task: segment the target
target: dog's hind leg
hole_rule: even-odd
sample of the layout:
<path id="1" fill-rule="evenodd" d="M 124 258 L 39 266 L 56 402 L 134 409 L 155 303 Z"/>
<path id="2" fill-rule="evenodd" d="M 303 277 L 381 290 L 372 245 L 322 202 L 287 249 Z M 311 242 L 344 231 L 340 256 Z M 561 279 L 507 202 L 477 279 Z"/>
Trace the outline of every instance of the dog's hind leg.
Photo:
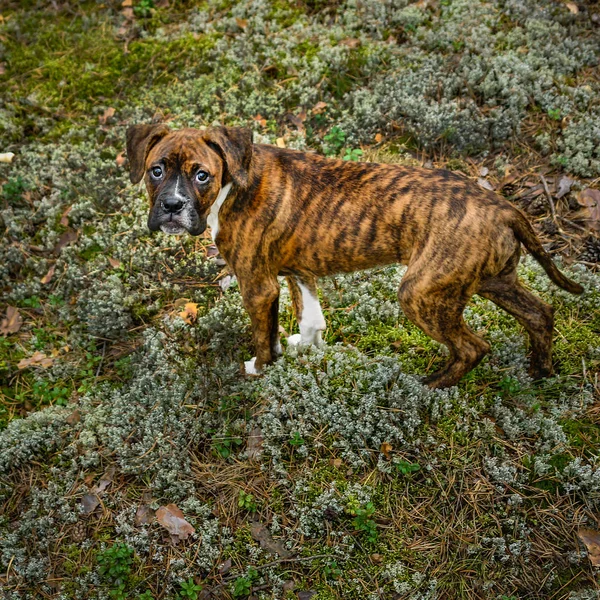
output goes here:
<path id="1" fill-rule="evenodd" d="M 319 301 L 316 282 L 316 278 L 312 277 L 305 277 L 301 278 L 292 276 L 287 278 L 288 284 L 290 291 L 294 310 L 300 329 L 300 334 L 296 334 L 288 336 L 288 345 L 308 344 L 319 345 L 322 343 L 321 332 L 325 329 L 326 325 Z"/>
<path id="2" fill-rule="evenodd" d="M 409 268 L 399 288 L 398 297 L 402 308 L 407 317 L 432 338 L 448 347 L 450 354 L 448 362 L 443 369 L 423 379 L 425 383 L 434 388 L 441 388 L 455 385 L 462 377 L 476 366 L 489 351 L 489 344 L 470 330 L 464 321 L 462 313 L 471 295 L 460 283 L 438 283 L 430 279 L 424 279 L 418 268 L 414 269 Z"/>
<path id="3" fill-rule="evenodd" d="M 490 300 L 515 317 L 526 329 L 530 338 L 532 355 L 530 373 L 535 380 L 552 375 L 552 356 L 553 316 L 554 308 L 522 287 L 516 276 L 516 272 L 512 272 L 505 275 L 484 282 L 476 293 Z"/>

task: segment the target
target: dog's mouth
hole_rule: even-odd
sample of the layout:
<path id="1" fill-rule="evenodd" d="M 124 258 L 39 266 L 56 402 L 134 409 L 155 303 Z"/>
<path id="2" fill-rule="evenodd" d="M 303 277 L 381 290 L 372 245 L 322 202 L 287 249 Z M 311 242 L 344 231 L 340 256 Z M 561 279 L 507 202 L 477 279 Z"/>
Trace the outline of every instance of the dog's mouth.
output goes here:
<path id="1" fill-rule="evenodd" d="M 179 235 L 184 233 L 188 230 L 183 225 L 176 220 L 170 220 L 160 224 L 160 229 L 165 233 L 173 235 Z"/>
<path id="2" fill-rule="evenodd" d="M 148 218 L 148 228 L 152 231 L 161 231 L 170 235 L 180 235 L 186 233 L 195 236 L 200 235 L 206 228 L 206 219 L 201 218 L 195 210 L 185 209 L 179 213 L 173 214 L 165 214 L 163 211 L 152 210 Z"/>

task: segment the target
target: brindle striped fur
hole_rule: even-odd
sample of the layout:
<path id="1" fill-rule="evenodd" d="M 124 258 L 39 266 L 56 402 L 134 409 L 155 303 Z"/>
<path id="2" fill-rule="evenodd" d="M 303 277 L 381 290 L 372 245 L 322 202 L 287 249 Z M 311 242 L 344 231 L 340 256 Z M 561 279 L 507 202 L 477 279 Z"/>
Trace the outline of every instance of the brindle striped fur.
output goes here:
<path id="1" fill-rule="evenodd" d="M 513 315 L 529 332 L 532 353 L 531 370 L 535 379 L 552 373 L 553 308 L 522 287 L 516 274 L 521 242 L 533 254 L 556 284 L 575 294 L 583 289 L 560 273 L 541 245 L 524 214 L 495 193 L 483 189 L 469 179 L 449 171 L 380 164 L 345 162 L 308 153 L 251 143 L 251 132 L 233 128 L 170 131 L 163 125 L 133 127 L 128 133 L 128 150 L 133 181 L 139 181 L 147 170 L 161 160 L 168 170 L 163 184 L 156 186 L 145 175 L 153 213 L 168 183 L 182 174 L 188 195 L 203 223 L 221 187 L 232 180 L 232 188 L 219 213 L 220 229 L 215 243 L 238 278 L 244 304 L 252 320 L 258 370 L 275 359 L 279 351 L 278 316 L 279 276 L 288 276 L 295 309 L 300 319 L 302 299 L 296 281 L 316 292 L 316 278 L 398 262 L 408 266 L 397 295 L 405 315 L 431 337 L 447 346 L 451 355 L 444 369 L 426 378 L 430 387 L 450 387 L 477 365 L 489 350 L 489 344 L 470 330 L 463 320 L 463 311 L 471 296 L 479 293 Z M 199 191 L 191 181 L 198 164 L 212 175 L 210 185 Z"/>

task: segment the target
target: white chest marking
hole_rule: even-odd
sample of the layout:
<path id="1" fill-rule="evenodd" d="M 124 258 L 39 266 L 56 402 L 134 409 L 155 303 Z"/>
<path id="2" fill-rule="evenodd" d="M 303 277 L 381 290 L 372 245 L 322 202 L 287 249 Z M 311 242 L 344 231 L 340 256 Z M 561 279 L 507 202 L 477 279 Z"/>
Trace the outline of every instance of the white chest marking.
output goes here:
<path id="1" fill-rule="evenodd" d="M 209 214 L 207 218 L 207 223 L 211 230 L 213 241 L 215 241 L 219 230 L 219 211 L 227 196 L 231 188 L 232 183 L 227 183 L 220 191 L 216 199 L 213 203 Z"/>
<path id="2" fill-rule="evenodd" d="M 308 345 L 308 344 L 319 345 L 322 343 L 321 332 L 326 328 L 326 324 L 318 298 L 312 294 L 310 290 L 298 280 L 297 282 L 302 294 L 302 313 L 300 319 L 300 335 L 296 334 L 288 337 L 288 344 L 295 345 L 299 344 Z"/>

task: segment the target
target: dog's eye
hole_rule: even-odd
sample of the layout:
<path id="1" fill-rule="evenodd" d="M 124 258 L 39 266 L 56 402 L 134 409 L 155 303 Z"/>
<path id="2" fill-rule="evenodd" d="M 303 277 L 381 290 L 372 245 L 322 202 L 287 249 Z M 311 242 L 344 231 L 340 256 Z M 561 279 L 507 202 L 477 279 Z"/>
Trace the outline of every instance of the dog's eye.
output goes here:
<path id="1" fill-rule="evenodd" d="M 209 176 L 208 172 L 202 171 L 198 171 L 196 175 L 196 180 L 200 183 L 204 183 L 208 180 Z"/>
<path id="2" fill-rule="evenodd" d="M 155 179 L 159 179 L 162 177 L 163 173 L 162 168 L 158 166 L 156 166 L 151 169 L 151 176 Z"/>

